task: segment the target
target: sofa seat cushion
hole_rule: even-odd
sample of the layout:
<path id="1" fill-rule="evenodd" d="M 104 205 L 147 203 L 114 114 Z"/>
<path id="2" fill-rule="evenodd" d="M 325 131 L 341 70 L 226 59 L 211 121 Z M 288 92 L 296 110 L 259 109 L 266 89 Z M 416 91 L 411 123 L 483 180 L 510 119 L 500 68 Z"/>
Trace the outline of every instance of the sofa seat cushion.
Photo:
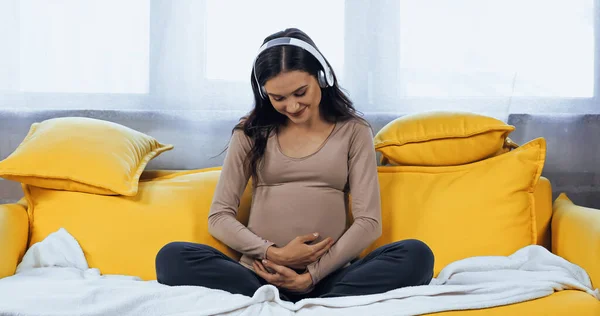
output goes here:
<path id="1" fill-rule="evenodd" d="M 546 144 L 542 137 L 531 141 L 508 153 L 467 165 L 436 167 L 408 166 L 379 166 L 379 177 L 382 206 L 382 236 L 363 252 L 363 256 L 380 246 L 404 239 L 418 239 L 426 243 L 432 250 L 435 256 L 434 272 L 435 276 L 446 266 L 452 262 L 474 256 L 507 256 L 526 246 L 537 243 L 537 230 L 534 200 L 534 191 L 541 175 L 545 160 Z"/>
<path id="2" fill-rule="evenodd" d="M 590 295 L 582 291 L 570 290 L 556 292 L 549 296 L 525 302 L 514 304 L 483 309 L 460 311 L 452 311 L 429 314 L 427 315 L 452 316 L 477 316 L 481 315 L 490 316 L 521 315 L 529 315 L 527 316 L 539 315 L 550 316 L 554 315 L 559 316 L 567 315 L 588 316 L 595 316 L 600 315 L 600 302 Z"/>
<path id="3" fill-rule="evenodd" d="M 100 195 L 69 191 L 54 190 L 24 185 L 30 216 L 33 220 L 31 239 L 30 244 L 42 241 L 45 237 L 61 228 L 65 228 L 79 243 L 91 268 L 98 268 L 102 274 L 114 274 L 138 276 L 145 280 L 156 280 L 155 267 L 155 257 L 159 250 L 166 244 L 173 241 L 187 241 L 208 244 L 235 259 L 238 254 L 211 236 L 208 231 L 208 216 L 213 194 L 220 174 L 219 169 L 215 169 L 197 170 L 169 174 L 163 177 L 148 179 L 140 182 L 138 194 L 134 197 Z M 250 190 L 243 197 L 243 204 L 249 206 Z M 242 206 L 239 216 L 247 216 L 248 211 Z"/>

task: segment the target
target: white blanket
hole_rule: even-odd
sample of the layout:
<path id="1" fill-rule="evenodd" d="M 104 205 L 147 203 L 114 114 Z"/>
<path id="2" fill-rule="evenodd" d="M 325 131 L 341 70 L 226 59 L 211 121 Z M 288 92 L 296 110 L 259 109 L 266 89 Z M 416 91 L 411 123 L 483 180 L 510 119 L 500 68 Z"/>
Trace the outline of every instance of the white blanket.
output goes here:
<path id="1" fill-rule="evenodd" d="M 455 262 L 446 267 L 430 285 L 404 288 L 376 295 L 321 299 L 306 299 L 295 304 L 279 300 L 277 288 L 269 285 L 261 287 L 252 298 L 200 287 L 170 287 L 159 284 L 155 281 L 142 281 L 135 277 L 103 275 L 96 269 L 89 269 L 82 251 L 75 239 L 62 228 L 28 250 L 15 275 L 0 280 L 0 315 L 28 316 L 59 315 L 65 316 L 111 315 L 248 315 L 414 315 L 451 310 L 474 309 L 511 304 L 543 297 L 562 290 L 576 290 L 583 291 L 600 300 L 600 292 L 592 289 L 590 279 L 584 270 L 538 246 L 528 246 L 507 257 L 475 257 Z"/>

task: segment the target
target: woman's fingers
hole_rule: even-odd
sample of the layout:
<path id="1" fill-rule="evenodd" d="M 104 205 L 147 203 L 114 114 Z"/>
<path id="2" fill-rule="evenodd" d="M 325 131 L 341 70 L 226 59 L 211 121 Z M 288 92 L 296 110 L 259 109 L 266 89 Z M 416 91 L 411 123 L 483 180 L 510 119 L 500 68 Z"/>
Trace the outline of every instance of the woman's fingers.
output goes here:
<path id="1" fill-rule="evenodd" d="M 313 262 L 317 260 L 330 249 L 331 245 L 331 243 L 325 247 L 315 253 L 311 259 Z"/>
<path id="2" fill-rule="evenodd" d="M 279 275 L 285 278 L 293 277 L 298 274 L 296 272 L 287 267 L 278 265 L 270 261 L 264 259 L 263 263 L 265 267 L 273 270 Z"/>
<path id="3" fill-rule="evenodd" d="M 330 237 L 328 237 L 326 238 L 320 242 L 314 245 L 310 246 L 314 253 L 318 252 L 324 249 L 328 250 L 332 243 L 332 238 Z"/>
<path id="4" fill-rule="evenodd" d="M 272 274 L 266 271 L 265 267 L 258 261 L 254 261 L 253 266 L 255 270 L 255 271 L 258 275 L 269 283 L 274 285 L 279 286 L 279 279 L 280 279 L 278 275 Z"/>
<path id="5" fill-rule="evenodd" d="M 302 243 L 312 242 L 318 238 L 319 234 L 315 232 L 315 233 L 305 235 L 301 236 L 297 236 L 296 239 Z"/>
<path id="6" fill-rule="evenodd" d="M 264 275 L 267 274 L 257 262 L 258 261 L 254 261 L 253 264 L 254 271 L 261 277 L 266 280 L 269 281 L 267 278 L 268 276 Z"/>
<path id="7" fill-rule="evenodd" d="M 268 273 L 268 272 L 265 268 L 260 261 L 256 260 L 254 262 L 262 272 L 267 273 Z"/>

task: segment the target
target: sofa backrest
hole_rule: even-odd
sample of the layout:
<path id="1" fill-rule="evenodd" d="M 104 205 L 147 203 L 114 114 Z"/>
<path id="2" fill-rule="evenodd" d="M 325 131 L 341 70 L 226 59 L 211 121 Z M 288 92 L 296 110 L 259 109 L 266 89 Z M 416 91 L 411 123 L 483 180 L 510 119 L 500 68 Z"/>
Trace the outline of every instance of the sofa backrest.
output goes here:
<path id="1" fill-rule="evenodd" d="M 244 113 L 235 112 L 185 111 L 74 110 L 12 110 L 0 109 L 0 159 L 4 159 L 14 151 L 26 135 L 32 123 L 55 117 L 78 116 L 97 118 L 119 123 L 153 136 L 164 142 L 174 144 L 176 148 L 167 155 L 162 156 L 150 162 L 148 169 L 195 169 L 221 165 L 224 157 L 221 153 L 225 148 L 233 126 Z M 575 203 L 585 206 L 600 208 L 600 165 L 596 160 L 600 153 L 600 148 L 595 137 L 600 134 L 600 115 L 558 115 L 500 114 L 494 116 L 516 126 L 516 130 L 509 136 L 517 143 L 523 143 L 538 137 L 546 138 L 548 146 L 547 159 L 544 174 L 553 183 L 553 198 L 565 191 Z M 18 183 L 0 180 L 0 203 L 15 201 L 22 197 L 23 193 Z M 375 132 L 379 131 L 382 127 L 402 114 L 388 113 L 365 113 L 365 117 L 372 125 Z"/>
<path id="2" fill-rule="evenodd" d="M 30 244 L 37 243 L 62 227 L 76 238 L 83 250 L 89 265 L 107 274 L 137 275 L 148 281 L 155 279 L 154 257 L 165 244 L 174 241 L 188 241 L 209 244 L 235 259 L 239 258 L 239 254 L 211 236 L 207 228 L 207 219 L 212 197 L 220 172 L 214 169 L 177 173 L 166 171 L 151 171 L 145 173 L 139 197 L 115 197 L 37 188 L 30 188 L 28 196 L 33 207 L 29 209 L 34 219 Z M 551 204 L 550 182 L 543 177 L 535 189 L 535 208 L 538 244 L 549 247 Z M 478 239 L 479 250 L 473 249 L 474 243 L 458 244 L 448 249 L 436 249 L 438 262 L 437 271 L 452 258 L 459 258 L 467 252 L 476 253 L 482 251 L 499 254 L 497 248 L 481 248 L 483 241 Z M 387 213 L 384 229 L 389 230 L 397 219 L 396 226 L 406 225 L 412 216 L 393 219 L 389 216 L 391 211 L 397 210 L 394 206 L 397 194 L 390 191 L 389 185 L 387 190 L 383 190 L 382 201 Z M 252 196 L 249 184 L 242 198 L 237 219 L 247 225 Z M 490 237 L 497 243 L 510 249 L 511 245 L 502 245 L 505 238 L 511 239 L 501 232 Z M 451 216 L 453 222 L 446 224 L 459 226 L 465 219 L 460 216 Z M 420 212 L 419 206 L 412 209 L 398 210 L 402 213 Z M 377 241 L 362 254 L 366 254 L 377 246 Z M 480 226 L 494 226 L 494 222 L 486 222 Z M 453 237 L 440 232 L 440 238 Z M 420 222 L 408 223 L 409 227 L 420 224 Z M 511 224 L 510 218 L 501 225 Z M 383 233 L 393 238 L 389 231 Z M 350 215 L 348 225 L 352 223 Z"/>

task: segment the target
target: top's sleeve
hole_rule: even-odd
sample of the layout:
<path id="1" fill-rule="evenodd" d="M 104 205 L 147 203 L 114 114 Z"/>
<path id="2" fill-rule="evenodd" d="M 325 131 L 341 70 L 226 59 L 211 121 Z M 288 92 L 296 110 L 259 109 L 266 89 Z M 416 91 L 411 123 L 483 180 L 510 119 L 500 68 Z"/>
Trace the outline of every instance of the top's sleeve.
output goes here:
<path id="1" fill-rule="evenodd" d="M 381 206 L 376 156 L 373 141 L 373 134 L 368 126 L 356 122 L 351 142 L 348 158 L 349 173 L 348 180 L 351 195 L 352 211 L 354 222 L 332 247 L 317 261 L 307 267 L 315 285 L 326 276 L 354 259 L 380 236 L 382 231 L 381 222 Z"/>
<path id="2" fill-rule="evenodd" d="M 248 183 L 251 174 L 244 167 L 245 158 L 247 154 L 251 149 L 251 141 L 241 130 L 237 130 L 232 134 L 230 145 L 226 155 L 219 179 L 217 184 L 208 219 L 208 227 L 210 234 L 238 252 L 258 259 L 262 259 L 266 258 L 266 252 L 268 247 L 274 244 L 259 237 L 238 221 L 236 217 L 242 195 Z"/>

